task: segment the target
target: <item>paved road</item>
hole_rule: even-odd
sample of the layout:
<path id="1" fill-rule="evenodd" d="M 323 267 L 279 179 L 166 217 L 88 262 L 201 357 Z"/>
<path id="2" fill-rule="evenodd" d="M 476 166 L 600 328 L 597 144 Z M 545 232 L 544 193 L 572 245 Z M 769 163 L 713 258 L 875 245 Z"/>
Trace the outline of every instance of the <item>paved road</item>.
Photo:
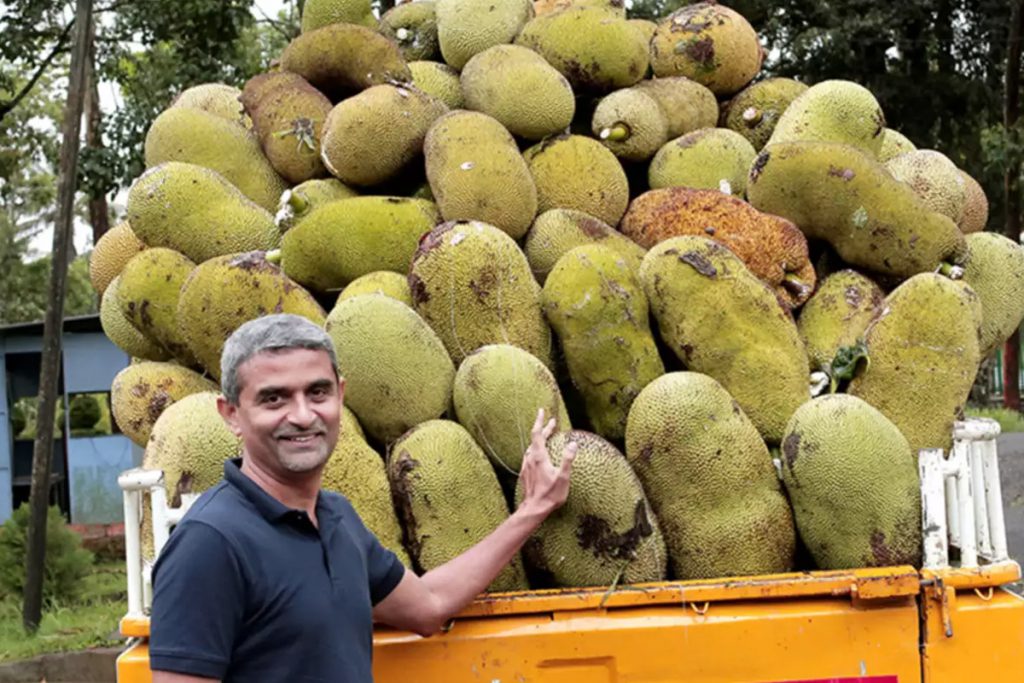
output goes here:
<path id="1" fill-rule="evenodd" d="M 1024 433 L 1013 433 L 1000 436 L 998 442 L 1000 472 L 1009 550 L 1011 556 L 1024 565 Z"/>

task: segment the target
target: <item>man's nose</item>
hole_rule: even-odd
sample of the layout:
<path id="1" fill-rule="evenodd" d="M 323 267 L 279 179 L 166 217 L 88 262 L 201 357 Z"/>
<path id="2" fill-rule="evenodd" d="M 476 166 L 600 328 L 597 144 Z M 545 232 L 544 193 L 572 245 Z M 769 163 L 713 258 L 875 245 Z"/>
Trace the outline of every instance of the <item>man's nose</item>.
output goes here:
<path id="1" fill-rule="evenodd" d="M 313 411 L 311 403 L 305 396 L 299 396 L 293 401 L 289 415 L 289 420 L 295 425 L 302 427 L 309 427 L 317 418 L 316 413 Z"/>

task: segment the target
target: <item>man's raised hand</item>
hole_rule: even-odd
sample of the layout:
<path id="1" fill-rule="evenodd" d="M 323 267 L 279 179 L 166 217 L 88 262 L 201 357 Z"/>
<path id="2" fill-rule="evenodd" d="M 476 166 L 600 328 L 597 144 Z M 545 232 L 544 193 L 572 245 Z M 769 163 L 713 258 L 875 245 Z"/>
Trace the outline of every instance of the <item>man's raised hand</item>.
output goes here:
<path id="1" fill-rule="evenodd" d="M 520 476 L 524 498 L 519 506 L 546 516 L 563 504 L 568 496 L 569 485 L 572 466 L 577 450 L 577 444 L 571 441 L 564 447 L 560 465 L 556 466 L 551 461 L 546 443 L 555 429 L 556 423 L 554 417 L 545 422 L 545 410 L 540 408 L 531 431 L 531 442 L 524 456 Z"/>

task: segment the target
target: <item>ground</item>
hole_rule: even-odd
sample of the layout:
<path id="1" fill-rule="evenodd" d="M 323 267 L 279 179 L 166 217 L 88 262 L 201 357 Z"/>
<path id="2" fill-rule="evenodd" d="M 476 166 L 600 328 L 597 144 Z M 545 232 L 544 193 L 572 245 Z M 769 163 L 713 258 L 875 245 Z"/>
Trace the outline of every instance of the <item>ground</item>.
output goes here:
<path id="1" fill-rule="evenodd" d="M 1007 531 L 1009 552 L 1011 556 L 1019 562 L 1024 562 L 1024 433 L 1003 434 L 999 439 L 999 459 L 1005 519 Z"/>

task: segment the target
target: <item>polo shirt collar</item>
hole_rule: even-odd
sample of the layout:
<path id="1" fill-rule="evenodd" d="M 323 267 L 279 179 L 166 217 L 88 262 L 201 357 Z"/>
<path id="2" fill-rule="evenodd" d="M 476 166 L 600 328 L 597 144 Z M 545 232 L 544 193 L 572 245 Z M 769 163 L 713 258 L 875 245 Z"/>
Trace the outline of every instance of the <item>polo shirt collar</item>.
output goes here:
<path id="1" fill-rule="evenodd" d="M 242 458 L 233 458 L 224 462 L 224 477 L 226 481 L 240 491 L 254 506 L 261 515 L 269 522 L 275 523 L 291 516 L 296 511 L 272 496 L 249 477 L 241 472 Z M 318 494 L 316 506 L 317 518 L 322 519 L 333 519 L 341 517 L 341 511 L 329 503 L 321 490 Z"/>

